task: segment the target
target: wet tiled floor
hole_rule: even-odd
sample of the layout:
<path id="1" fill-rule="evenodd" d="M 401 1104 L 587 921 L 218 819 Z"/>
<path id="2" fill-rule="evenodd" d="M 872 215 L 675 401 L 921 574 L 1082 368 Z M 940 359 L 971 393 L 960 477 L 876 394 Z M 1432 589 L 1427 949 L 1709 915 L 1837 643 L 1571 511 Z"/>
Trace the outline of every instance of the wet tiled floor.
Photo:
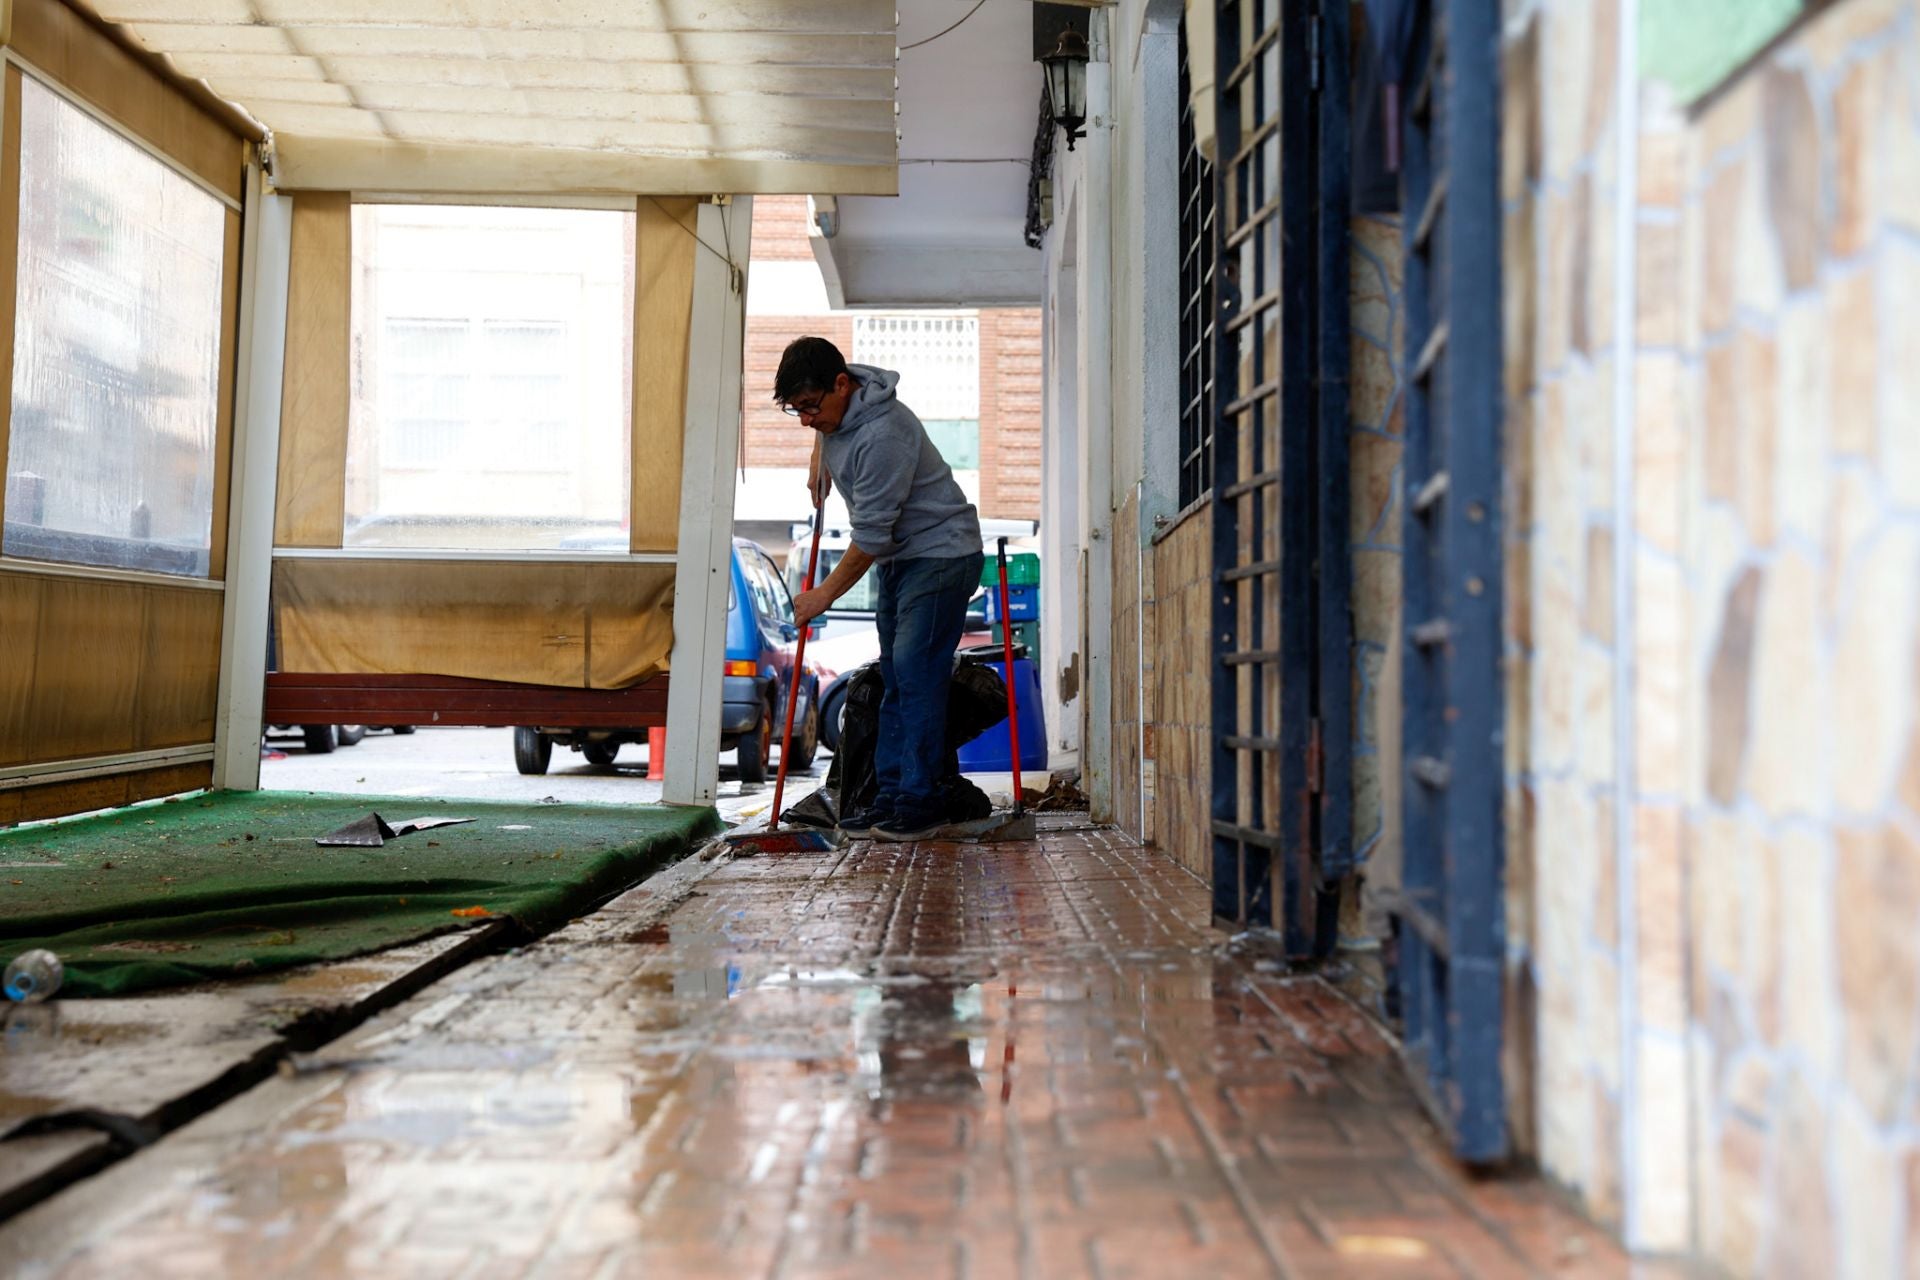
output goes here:
<path id="1" fill-rule="evenodd" d="M 1168 861 L 1109 831 L 1056 828 L 1031 845 L 885 847 L 682 866 L 538 945 L 466 968 L 280 1077 L 0 1229 L 0 1254 L 30 1275 L 973 1277 L 1628 1275 L 1625 1259 L 1536 1182 L 1471 1182 L 1450 1166 L 1401 1079 L 1390 1046 L 1358 1012 L 1318 981 L 1264 972 L 1208 926 L 1205 890 Z"/>

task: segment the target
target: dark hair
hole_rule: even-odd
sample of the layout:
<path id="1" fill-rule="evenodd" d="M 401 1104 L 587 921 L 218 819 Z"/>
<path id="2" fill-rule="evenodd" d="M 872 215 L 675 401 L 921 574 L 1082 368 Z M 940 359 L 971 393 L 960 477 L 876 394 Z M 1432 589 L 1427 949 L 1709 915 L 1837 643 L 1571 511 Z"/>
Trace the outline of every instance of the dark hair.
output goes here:
<path id="1" fill-rule="evenodd" d="M 849 373 L 843 354 L 832 342 L 818 336 L 801 336 L 785 347 L 776 375 L 773 396 L 775 402 L 788 403 L 801 394 L 812 392 L 831 392 L 838 376 Z"/>

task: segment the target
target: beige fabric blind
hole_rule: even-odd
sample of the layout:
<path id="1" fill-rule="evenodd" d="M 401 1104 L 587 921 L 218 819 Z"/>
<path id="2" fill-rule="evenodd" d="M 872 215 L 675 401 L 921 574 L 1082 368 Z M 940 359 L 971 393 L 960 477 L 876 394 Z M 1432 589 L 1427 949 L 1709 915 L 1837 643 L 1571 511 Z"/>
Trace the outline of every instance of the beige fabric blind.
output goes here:
<path id="1" fill-rule="evenodd" d="M 671 648 L 672 565 L 618 563 L 516 563 L 508 553 L 498 560 L 284 558 L 276 562 L 274 589 L 279 669 L 290 672 L 336 674 L 432 674 L 569 687 L 624 688 L 664 671 Z M 338 549 L 343 543 L 350 388 L 352 243 L 350 198 L 344 193 L 303 193 L 295 197 L 275 545 L 288 548 Z M 631 435 L 630 546 L 634 552 L 672 553 L 677 545 L 688 364 L 698 202 L 691 198 L 641 198 L 635 216 Z"/>
<path id="2" fill-rule="evenodd" d="M 303 193 L 294 197 L 274 543 L 284 547 L 339 548 L 343 544 L 346 460 L 350 398 L 351 209 L 347 193 Z"/>
<path id="3" fill-rule="evenodd" d="M 630 546 L 634 552 L 672 552 L 677 545 L 694 267 L 700 247 L 696 238 L 698 203 L 691 198 L 642 198 L 637 202 L 634 298 Z"/>
<path id="4" fill-rule="evenodd" d="M 626 563 L 588 564 L 301 559 L 276 562 L 273 594 L 281 671 L 328 674 L 429 674 L 579 688 L 625 688 L 666 670 L 672 643 L 671 605 L 674 571 L 671 565 Z"/>

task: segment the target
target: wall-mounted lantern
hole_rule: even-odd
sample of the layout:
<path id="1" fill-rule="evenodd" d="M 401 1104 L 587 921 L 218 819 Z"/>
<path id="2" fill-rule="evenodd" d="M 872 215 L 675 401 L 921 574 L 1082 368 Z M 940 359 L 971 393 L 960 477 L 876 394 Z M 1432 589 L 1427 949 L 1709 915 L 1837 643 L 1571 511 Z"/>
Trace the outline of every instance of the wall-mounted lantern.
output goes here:
<path id="1" fill-rule="evenodd" d="M 1073 151 L 1075 139 L 1085 136 L 1083 126 L 1086 120 L 1086 69 L 1089 58 L 1089 48 L 1086 39 L 1077 31 L 1070 28 L 1062 31 L 1054 49 L 1040 58 L 1044 69 L 1050 112 L 1054 124 L 1064 130 L 1069 151 Z"/>

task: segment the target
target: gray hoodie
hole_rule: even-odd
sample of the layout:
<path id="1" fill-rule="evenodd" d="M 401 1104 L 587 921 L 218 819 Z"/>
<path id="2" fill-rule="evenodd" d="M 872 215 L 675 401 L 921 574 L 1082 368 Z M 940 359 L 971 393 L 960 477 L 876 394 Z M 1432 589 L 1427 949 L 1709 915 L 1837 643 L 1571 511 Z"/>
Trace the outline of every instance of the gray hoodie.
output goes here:
<path id="1" fill-rule="evenodd" d="M 895 397 L 898 373 L 852 363 L 848 369 L 859 386 L 837 430 L 824 437 L 824 458 L 829 474 L 849 507 L 853 543 L 877 561 L 956 557 L 982 551 L 982 542 L 976 509 L 969 503 L 917 416 Z"/>

